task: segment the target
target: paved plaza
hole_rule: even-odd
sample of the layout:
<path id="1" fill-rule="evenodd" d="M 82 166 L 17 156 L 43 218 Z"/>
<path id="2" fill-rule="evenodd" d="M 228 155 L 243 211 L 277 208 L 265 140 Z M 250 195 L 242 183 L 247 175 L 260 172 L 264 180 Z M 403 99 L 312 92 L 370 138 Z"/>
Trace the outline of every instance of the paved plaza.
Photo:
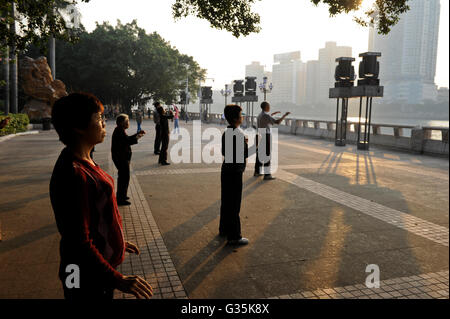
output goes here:
<path id="1" fill-rule="evenodd" d="M 241 218 L 243 236 L 250 238 L 250 245 L 238 248 L 226 245 L 226 240 L 218 236 L 220 200 L 220 164 L 175 164 L 165 167 L 158 166 L 158 157 L 153 155 L 154 123 L 146 120 L 143 125 L 148 134 L 133 148 L 132 173 L 129 191 L 132 206 L 120 208 L 123 217 L 126 239 L 139 244 L 141 256 L 127 256 L 120 268 L 121 273 L 142 275 L 154 286 L 155 298 L 449 298 L 449 159 L 410 154 L 375 148 L 368 152 L 356 151 L 356 146 L 336 147 L 331 141 L 288 135 L 279 135 L 279 167 L 272 182 L 253 177 L 253 164 L 248 164 L 245 172 Z M 53 130 L 31 135 L 18 136 L 0 143 L 0 298 L 62 298 L 62 288 L 57 276 L 59 261 L 59 238 L 48 194 L 49 182 L 54 163 L 63 147 Z M 107 171 L 116 178 L 116 171 L 110 157 L 111 135 L 115 125 L 110 120 L 107 124 L 108 135 L 104 143 L 96 147 L 94 159 Z M 367 265 L 377 265 L 380 270 L 380 288 L 367 288 Z M 192 123 L 180 125 L 192 131 Z M 117 292 L 116 298 L 132 298 Z M 136 130 L 132 120 L 129 134 Z"/>

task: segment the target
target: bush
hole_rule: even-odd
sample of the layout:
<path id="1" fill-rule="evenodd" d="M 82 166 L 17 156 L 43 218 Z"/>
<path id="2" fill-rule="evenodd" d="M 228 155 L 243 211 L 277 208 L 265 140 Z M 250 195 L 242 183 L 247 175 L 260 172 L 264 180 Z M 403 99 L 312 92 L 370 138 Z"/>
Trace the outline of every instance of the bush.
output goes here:
<path id="1" fill-rule="evenodd" d="M 4 113 L 0 113 L 0 121 L 10 116 L 10 120 L 8 124 L 4 128 L 0 130 L 0 136 L 1 136 L 23 132 L 27 131 L 27 127 L 30 122 L 27 114 L 10 114 L 7 116 L 4 115 Z"/>

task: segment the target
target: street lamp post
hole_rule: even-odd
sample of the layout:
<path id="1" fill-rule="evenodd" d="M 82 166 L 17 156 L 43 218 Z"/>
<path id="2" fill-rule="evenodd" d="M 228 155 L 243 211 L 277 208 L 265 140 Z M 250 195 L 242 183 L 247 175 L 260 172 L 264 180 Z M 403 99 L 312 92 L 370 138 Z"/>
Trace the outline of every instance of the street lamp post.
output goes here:
<path id="1" fill-rule="evenodd" d="M 222 96 L 226 97 L 225 98 L 225 108 L 227 105 L 227 99 L 229 95 L 231 95 L 232 92 L 230 88 L 229 90 L 229 85 L 227 84 L 225 84 L 225 91 L 223 88 L 221 91 Z"/>
<path id="2" fill-rule="evenodd" d="M 271 92 L 273 88 L 273 84 L 271 82 L 268 86 L 268 78 L 265 76 L 263 79 L 263 83 L 260 83 L 259 87 L 261 91 L 264 95 L 264 101 L 266 101 L 266 95 Z"/>
<path id="3" fill-rule="evenodd" d="M 184 110 L 187 115 L 187 106 L 189 103 L 189 97 L 190 99 L 189 92 L 189 66 L 190 65 L 186 64 L 186 85 L 185 92 L 186 96 L 184 108 Z"/>

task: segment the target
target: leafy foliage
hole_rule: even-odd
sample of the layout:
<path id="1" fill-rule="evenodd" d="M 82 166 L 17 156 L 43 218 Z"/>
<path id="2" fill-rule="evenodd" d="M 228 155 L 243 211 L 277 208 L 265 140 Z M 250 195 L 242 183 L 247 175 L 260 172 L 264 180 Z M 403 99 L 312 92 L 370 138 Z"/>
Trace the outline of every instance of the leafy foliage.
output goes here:
<path id="1" fill-rule="evenodd" d="M 9 122 L 4 128 L 0 130 L 0 136 L 19 133 L 19 132 L 23 132 L 27 131 L 27 127 L 30 122 L 28 116 L 25 114 L 9 114 L 8 116 L 2 115 L 4 114 L 0 112 L 0 121 L 8 117 L 10 118 Z"/>
<path id="2" fill-rule="evenodd" d="M 136 21 L 124 25 L 119 21 L 115 27 L 107 23 L 97 24 L 96 29 L 90 33 L 84 32 L 80 34 L 80 40 L 76 43 L 69 43 L 62 41 L 57 41 L 56 48 L 56 68 L 58 72 L 58 76 L 66 85 L 69 91 L 84 91 L 91 92 L 97 96 L 106 104 L 117 104 L 122 105 L 124 111 L 129 113 L 133 105 L 143 105 L 150 99 L 161 100 L 167 103 L 176 102 L 179 98 L 179 92 L 184 89 L 187 74 L 185 66 L 189 67 L 189 80 L 192 97 L 198 89 L 197 82 L 205 76 L 205 72 L 192 57 L 182 54 L 156 33 L 148 34 L 143 29 L 139 28 Z M 30 48 L 27 54 L 36 56 L 36 48 Z"/>
<path id="3" fill-rule="evenodd" d="M 80 1 L 76 0 L 0 0 L 0 43 L 13 47 L 15 46 L 17 52 L 24 50 L 28 45 L 32 43 L 42 48 L 45 47 L 50 36 L 69 41 L 75 41 L 78 36 L 78 30 L 69 28 L 63 16 L 59 10 L 63 10 L 70 5 L 75 5 Z M 18 31 L 15 35 L 10 27 L 15 21 Z M 12 17 L 12 5 L 14 2 L 16 6 L 16 15 Z M 83 2 L 89 2 L 89 0 L 79 0 Z"/>
<path id="4" fill-rule="evenodd" d="M 260 0 L 175 0 L 172 9 L 174 18 L 177 19 L 191 15 L 209 21 L 212 27 L 229 31 L 236 37 L 249 35 L 251 33 L 260 31 L 260 16 L 256 13 L 252 12 L 251 5 Z M 376 25 L 379 33 L 386 34 L 390 32 L 391 27 L 395 25 L 399 20 L 399 16 L 408 10 L 407 0 L 376 0 L 375 7 L 365 12 L 365 17 L 355 17 L 354 20 L 359 24 L 365 26 L 372 24 Z M 309 0 L 316 5 L 322 3 L 328 5 L 330 16 L 357 11 L 361 8 L 362 0 Z"/>
<path id="5" fill-rule="evenodd" d="M 236 37 L 242 35 L 246 36 L 254 32 L 259 32 L 260 15 L 256 14 L 251 11 L 251 4 L 252 4 L 259 0 L 176 0 L 172 7 L 174 18 L 178 19 L 189 15 L 193 15 L 199 18 L 209 21 L 212 27 L 219 29 L 224 29 L 230 32 Z"/>

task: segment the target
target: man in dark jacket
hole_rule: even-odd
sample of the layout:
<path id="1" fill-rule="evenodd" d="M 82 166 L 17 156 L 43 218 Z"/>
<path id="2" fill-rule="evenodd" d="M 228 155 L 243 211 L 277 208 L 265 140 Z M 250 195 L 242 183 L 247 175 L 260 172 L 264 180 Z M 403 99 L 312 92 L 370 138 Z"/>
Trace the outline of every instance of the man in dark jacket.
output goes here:
<path id="1" fill-rule="evenodd" d="M 128 136 L 125 130 L 129 128 L 129 117 L 125 114 L 121 114 L 117 117 L 116 122 L 117 126 L 113 132 L 111 149 L 113 162 L 118 170 L 117 195 L 116 194 L 118 206 L 130 205 L 127 195 L 127 191 L 130 177 L 130 162 L 132 154 L 131 148 L 130 146 L 138 143 L 138 140 L 146 133 L 143 131 L 139 131 L 136 135 Z"/>
<path id="2" fill-rule="evenodd" d="M 248 141 L 244 134 L 240 128 L 243 120 L 242 115 L 242 108 L 237 105 L 227 105 L 224 110 L 224 113 L 229 125 L 222 136 L 222 153 L 224 160 L 221 169 L 221 201 L 220 214 L 219 235 L 227 238 L 229 244 L 236 245 L 246 245 L 250 242 L 247 238 L 243 238 L 241 234 L 240 212 L 242 196 L 243 182 L 243 174 L 245 170 L 247 158 L 255 152 L 256 148 L 255 145 L 248 149 Z"/>
<path id="3" fill-rule="evenodd" d="M 161 150 L 159 158 L 159 164 L 164 165 L 169 165 L 171 164 L 167 162 L 167 154 L 169 142 L 169 138 L 170 132 L 168 121 L 169 119 L 173 119 L 174 115 L 171 111 L 167 113 L 164 108 L 159 105 L 159 107 L 157 108 L 160 120 L 161 140 L 162 144 L 161 146 Z"/>
<path id="4" fill-rule="evenodd" d="M 159 155 L 160 154 L 161 144 L 161 134 L 160 117 L 157 109 L 160 107 L 160 102 L 156 102 L 154 103 L 153 120 L 155 124 L 155 128 L 156 132 L 154 144 L 154 153 L 155 155 Z"/>

